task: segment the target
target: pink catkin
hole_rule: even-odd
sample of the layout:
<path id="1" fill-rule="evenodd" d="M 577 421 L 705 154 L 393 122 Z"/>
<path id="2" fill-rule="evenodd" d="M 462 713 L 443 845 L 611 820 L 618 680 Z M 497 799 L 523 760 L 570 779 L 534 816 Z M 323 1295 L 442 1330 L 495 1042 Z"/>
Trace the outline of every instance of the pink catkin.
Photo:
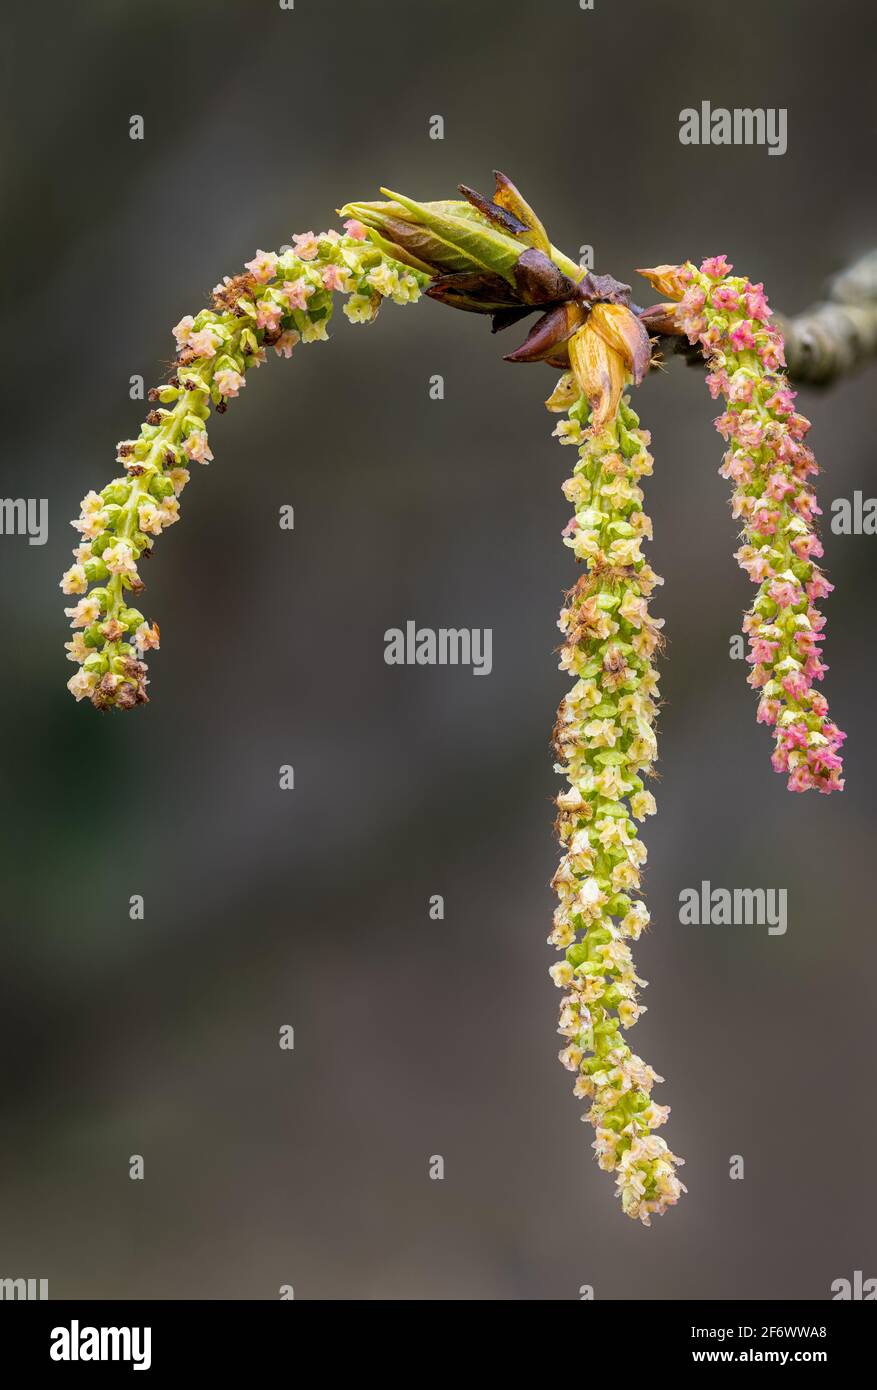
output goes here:
<path id="1" fill-rule="evenodd" d="M 827 700 L 815 687 L 827 669 L 820 656 L 825 620 L 814 604 L 833 589 L 816 562 L 824 553 L 813 524 L 820 511 L 809 479 L 819 470 L 805 440 L 811 423 L 794 408 L 795 395 L 784 374 L 784 345 L 781 333 L 768 322 L 772 316 L 762 286 L 731 274 L 733 268 L 722 255 L 705 260 L 698 271 L 691 263 L 679 269 L 679 279 L 688 287 L 677 309 L 678 322 L 692 343 L 701 345 L 711 371 L 706 382 L 713 397 L 723 396 L 727 407 L 715 425 L 729 446 L 720 472 L 734 483 L 733 514 L 744 522 L 743 543 L 735 558 L 760 590 L 743 623 L 750 642 L 750 684 L 761 692 L 757 720 L 774 728 L 773 768 L 787 776 L 789 790 L 830 792 L 844 788 L 839 748 L 846 737 L 828 717 Z"/>

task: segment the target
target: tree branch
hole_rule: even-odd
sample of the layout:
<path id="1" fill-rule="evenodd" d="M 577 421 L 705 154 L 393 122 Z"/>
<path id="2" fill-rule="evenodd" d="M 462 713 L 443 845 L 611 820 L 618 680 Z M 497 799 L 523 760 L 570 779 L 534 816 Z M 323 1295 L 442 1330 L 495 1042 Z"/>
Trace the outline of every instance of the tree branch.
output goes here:
<path id="1" fill-rule="evenodd" d="M 877 354 L 877 249 L 867 254 L 832 280 L 825 299 L 799 315 L 786 319 L 779 315 L 779 325 L 785 336 L 787 361 L 790 375 L 800 382 L 827 383 L 850 374 Z"/>

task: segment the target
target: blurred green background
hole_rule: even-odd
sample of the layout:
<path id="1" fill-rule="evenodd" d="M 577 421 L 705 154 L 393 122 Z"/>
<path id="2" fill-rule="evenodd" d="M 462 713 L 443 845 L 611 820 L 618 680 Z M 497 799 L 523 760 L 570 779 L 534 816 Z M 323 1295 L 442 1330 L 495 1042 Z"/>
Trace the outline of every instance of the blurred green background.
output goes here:
<path id="1" fill-rule="evenodd" d="M 430 304 L 386 311 L 370 329 L 336 319 L 332 341 L 260 371 L 210 434 L 216 460 L 185 492 L 182 524 L 157 546 L 144 610 L 163 628 L 146 709 L 105 718 L 68 697 L 61 592 L 79 497 L 114 474 L 114 442 L 135 433 L 145 407 L 127 396 L 132 372 L 155 382 L 174 349 L 168 329 L 256 250 L 330 223 L 334 207 L 386 184 L 422 198 L 450 197 L 461 180 L 489 191 L 494 166 L 514 177 L 569 253 L 592 244 L 598 269 L 630 279 L 633 267 L 724 251 L 790 313 L 816 298 L 826 277 L 875 244 L 872 12 L 860 4 L 600 0 L 392 2 L 188 0 L 186 4 L 87 1 L 6 11 L 2 86 L 4 495 L 49 498 L 49 544 L 0 540 L 4 611 L 0 1167 L 0 1276 L 48 1277 L 50 1296 L 274 1298 L 285 1283 L 300 1297 L 470 1299 L 615 1298 L 825 1298 L 835 1277 L 877 1274 L 872 1188 L 875 983 L 873 649 L 877 540 L 824 534 L 830 598 L 825 692 L 849 737 L 844 795 L 791 797 L 769 767 L 770 740 L 729 643 L 749 598 L 701 375 L 674 359 L 636 397 L 657 461 L 647 492 L 666 629 L 658 816 L 646 826 L 651 931 L 636 953 L 650 1008 L 631 1041 L 667 1080 L 668 1140 L 686 1159 L 687 1200 L 648 1232 L 622 1217 L 556 1055 L 556 993 L 548 978 L 555 777 L 547 738 L 567 679 L 556 670 L 556 609 L 575 568 L 558 535 L 569 514 L 559 487 L 574 458 L 550 439 L 549 369 L 509 367 L 483 321 Z M 819 461 L 821 501 L 874 490 L 874 370 L 823 393 L 801 392 Z M 493 674 L 385 666 L 383 631 L 406 622 L 494 629 Z M 788 108 L 789 153 L 679 145 L 678 112 L 700 103 Z M 720 887 L 788 887 L 790 930 L 680 926 L 677 894 L 705 878 Z M 278 767 L 295 765 L 295 792 L 278 791 Z M 145 1156 L 145 1181 L 128 1180 L 129 1155 Z M 280 1025 L 295 1026 L 295 1052 L 278 1049 Z M 145 895 L 145 921 L 128 920 L 132 893 Z M 277 528 L 282 504 L 295 505 L 294 533 Z M 445 896 L 445 921 L 429 921 L 428 898 Z M 132 113 L 145 116 L 145 140 L 127 138 Z M 431 1154 L 445 1157 L 445 1181 L 428 1179 Z M 445 401 L 429 400 L 432 374 L 444 375 Z M 745 1180 L 728 1179 L 733 1154 L 745 1157 Z M 444 141 L 428 137 L 432 114 L 445 117 Z"/>

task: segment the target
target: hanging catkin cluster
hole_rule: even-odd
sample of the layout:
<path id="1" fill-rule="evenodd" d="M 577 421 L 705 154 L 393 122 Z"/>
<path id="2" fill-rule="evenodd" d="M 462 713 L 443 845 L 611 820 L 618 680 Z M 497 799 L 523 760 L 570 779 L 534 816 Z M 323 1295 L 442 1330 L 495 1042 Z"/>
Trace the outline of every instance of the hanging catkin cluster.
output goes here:
<path id="1" fill-rule="evenodd" d="M 426 294 L 449 307 L 490 316 L 494 333 L 538 313 L 524 341 L 505 360 L 544 364 L 563 373 L 546 405 L 565 416 L 554 433 L 579 454 L 563 492 L 575 511 L 564 540 L 584 569 L 561 610 L 561 667 L 575 682 L 560 705 L 554 735 L 559 770 L 569 783 L 557 799 L 557 829 L 563 853 L 553 884 L 559 900 L 549 941 L 564 955 L 550 973 L 563 994 L 560 1013 L 561 1062 L 576 1075 L 575 1094 L 587 1102 L 599 1167 L 614 1173 L 623 1211 L 646 1225 L 686 1191 L 675 1172 L 682 1162 L 656 1132 L 670 1112 L 650 1097 L 658 1075 L 630 1049 L 624 1035 L 644 1010 L 630 947 L 650 922 L 640 889 L 646 850 L 635 825 L 656 810 L 643 780 L 653 772 L 661 621 L 650 615 L 649 600 L 659 580 L 641 551 L 652 532 L 639 481 L 653 472 L 649 443 L 625 391 L 643 381 L 653 361 L 653 335 L 687 335 L 708 360 L 708 389 L 727 403 L 717 425 L 728 446 L 721 472 L 734 483 L 733 510 L 744 530 L 738 560 L 759 588 L 744 625 L 750 640 L 751 684 L 761 693 L 757 719 L 775 728 L 774 765 L 794 791 L 842 789 L 839 731 L 817 686 L 826 669 L 821 657 L 824 620 L 815 605 L 832 590 L 818 564 L 817 506 L 810 480 L 817 470 L 784 370 L 784 346 L 761 287 L 734 275 L 724 257 L 640 271 L 669 301 L 639 309 L 628 284 L 585 270 L 553 245 L 539 217 L 506 176 L 498 172 L 492 199 L 461 185 L 462 198 L 421 203 L 385 188 L 383 201 L 347 204 L 345 233 L 299 234 L 282 254 L 258 252 L 244 273 L 215 287 L 212 307 L 176 325 L 177 363 L 169 381 L 149 394 L 155 404 L 137 438 L 117 446 L 124 474 L 82 501 L 79 546 L 61 587 L 78 601 L 66 612 L 75 631 L 67 652 L 78 668 L 68 687 L 100 708 L 128 708 L 146 701 L 144 651 L 158 645 L 158 629 L 134 604 L 143 586 L 138 567 L 159 533 L 176 520 L 190 465 L 212 459 L 205 427 L 211 407 L 223 412 L 269 349 L 288 358 L 295 344 L 324 340 L 336 291 L 348 296 L 344 311 L 353 322 L 372 320 L 384 297 L 404 304 Z"/>

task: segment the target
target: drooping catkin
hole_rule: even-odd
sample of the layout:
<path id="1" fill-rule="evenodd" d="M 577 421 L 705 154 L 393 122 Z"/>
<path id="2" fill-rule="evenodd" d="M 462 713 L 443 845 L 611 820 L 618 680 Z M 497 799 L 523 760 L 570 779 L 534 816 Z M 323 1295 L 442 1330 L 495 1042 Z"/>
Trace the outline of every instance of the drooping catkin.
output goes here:
<path id="1" fill-rule="evenodd" d="M 601 1168 L 614 1173 L 624 1212 L 646 1223 L 675 1203 L 685 1189 L 675 1171 L 682 1162 L 654 1131 L 665 1122 L 670 1109 L 651 1100 L 652 1085 L 662 1079 L 632 1051 L 623 1034 L 643 1012 L 630 946 L 649 923 L 649 913 L 639 893 L 646 850 L 634 823 L 655 812 L 655 797 L 643 786 L 656 756 L 655 724 L 658 677 L 654 661 L 661 644 L 661 622 L 649 613 L 649 597 L 661 581 L 643 556 L 640 542 L 651 537 L 651 523 L 642 507 L 641 479 L 653 472 L 648 438 L 625 396 L 604 428 L 594 433 L 588 406 L 582 395 L 554 431 L 563 443 L 578 445 L 578 462 L 562 489 L 576 512 L 565 532 L 565 542 L 587 569 L 569 593 L 558 623 L 564 635 L 560 665 L 576 682 L 560 704 L 554 736 L 559 770 L 569 787 L 557 797 L 557 825 L 563 856 L 553 882 L 559 898 L 549 942 L 565 955 L 550 973 L 563 992 L 558 1031 L 567 1039 L 559 1060 L 576 1075 L 575 1095 L 592 1102 L 585 1116 L 595 1127 L 594 1148 Z"/>
<path id="2" fill-rule="evenodd" d="M 148 622 L 136 604 L 144 587 L 138 564 L 152 550 L 155 538 L 179 519 L 179 497 L 189 480 L 191 463 L 206 464 L 213 458 L 205 426 L 212 407 L 221 413 L 246 385 L 248 371 L 265 361 L 268 347 L 279 356 L 290 357 L 296 344 L 325 341 L 336 291 L 347 296 L 343 311 L 353 323 L 373 320 L 384 297 L 403 304 L 417 299 L 429 277 L 391 258 L 366 238 L 366 228 L 351 218 L 343 235 L 335 231 L 295 235 L 291 249 L 281 253 L 259 251 L 240 276 L 226 278 L 215 287 L 212 307 L 184 317 L 173 329 L 179 351 L 169 380 L 149 393 L 154 404 L 136 439 L 121 441 L 116 456 L 126 471 L 98 492 L 91 491 L 82 499 L 80 517 L 71 524 L 81 534 L 72 565 L 61 578 L 62 591 L 77 601 L 65 611 L 75 632 L 65 648 L 78 669 L 67 685 L 77 701 L 87 697 L 99 709 L 127 709 L 147 701 L 145 652 L 159 645 L 159 624 Z"/>

